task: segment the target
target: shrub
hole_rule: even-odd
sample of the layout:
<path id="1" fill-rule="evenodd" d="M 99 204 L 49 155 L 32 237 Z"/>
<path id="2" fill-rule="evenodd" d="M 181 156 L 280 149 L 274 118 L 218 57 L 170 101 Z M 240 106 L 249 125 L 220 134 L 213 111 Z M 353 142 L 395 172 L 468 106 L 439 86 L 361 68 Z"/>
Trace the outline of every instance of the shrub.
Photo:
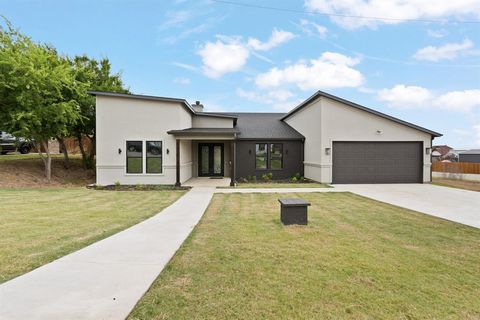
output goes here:
<path id="1" fill-rule="evenodd" d="M 291 182 L 296 183 L 298 182 L 298 178 L 295 176 L 294 175 L 291 179 Z"/>
<path id="2" fill-rule="evenodd" d="M 273 175 L 270 171 L 269 173 L 263 174 L 261 177 L 261 178 L 264 182 L 268 182 L 268 181 L 272 180 L 273 176 Z"/>

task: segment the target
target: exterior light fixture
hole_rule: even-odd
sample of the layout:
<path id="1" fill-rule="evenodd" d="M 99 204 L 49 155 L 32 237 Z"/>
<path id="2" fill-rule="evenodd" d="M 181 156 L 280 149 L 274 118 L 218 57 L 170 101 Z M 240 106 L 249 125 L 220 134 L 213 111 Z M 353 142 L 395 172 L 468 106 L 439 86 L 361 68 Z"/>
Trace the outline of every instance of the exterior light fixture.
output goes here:
<path id="1" fill-rule="evenodd" d="M 378 130 L 380 129 L 376 130 L 376 134 L 379 135 L 383 134 L 382 133 L 382 130 Z"/>
<path id="2" fill-rule="evenodd" d="M 248 152 L 249 154 L 250 156 L 252 154 L 252 150 L 250 148 Z"/>
<path id="3" fill-rule="evenodd" d="M 325 148 L 325 153 L 326 155 L 330 155 L 331 151 L 331 148 Z"/>
<path id="4" fill-rule="evenodd" d="M 429 155 L 431 152 L 431 148 L 429 147 L 428 146 L 425 150 L 426 155 Z"/>
<path id="5" fill-rule="evenodd" d="M 121 154 L 122 153 L 122 149 L 120 148 L 118 148 L 118 154 Z"/>
<path id="6" fill-rule="evenodd" d="M 167 147 L 166 152 L 168 155 L 169 153 L 169 149 Z"/>

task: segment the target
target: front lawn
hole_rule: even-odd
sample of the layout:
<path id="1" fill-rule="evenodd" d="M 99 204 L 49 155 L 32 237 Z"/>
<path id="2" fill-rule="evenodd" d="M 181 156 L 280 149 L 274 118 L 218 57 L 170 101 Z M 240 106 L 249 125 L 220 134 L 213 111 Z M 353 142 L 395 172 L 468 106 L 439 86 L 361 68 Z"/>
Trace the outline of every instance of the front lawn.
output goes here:
<path id="1" fill-rule="evenodd" d="M 305 198 L 312 203 L 309 212 L 309 225 L 283 227 L 279 221 L 278 194 L 216 194 L 201 222 L 130 315 L 130 319 L 337 319 L 476 319 L 480 318 L 480 230 L 464 226 L 347 193 L 309 193 L 285 195 Z"/>
<path id="2" fill-rule="evenodd" d="M 475 191 L 480 191 L 480 181 L 459 180 L 451 179 L 433 178 L 433 179 L 432 183 L 436 185 L 461 189 Z"/>
<path id="3" fill-rule="evenodd" d="M 180 197 L 185 191 L 150 191 L 128 192 L 103 191 L 89 190 L 83 188 L 55 189 L 0 189 L 0 283 L 8 280 L 111 235 L 137 223 L 157 213 Z"/>

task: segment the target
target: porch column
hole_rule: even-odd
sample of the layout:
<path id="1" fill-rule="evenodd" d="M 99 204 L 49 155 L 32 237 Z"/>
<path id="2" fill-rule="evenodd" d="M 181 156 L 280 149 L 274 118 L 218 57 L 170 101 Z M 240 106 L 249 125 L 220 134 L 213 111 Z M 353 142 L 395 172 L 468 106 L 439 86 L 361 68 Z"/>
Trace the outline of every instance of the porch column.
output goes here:
<path id="1" fill-rule="evenodd" d="M 180 187 L 181 186 L 180 177 L 180 140 L 178 139 L 176 139 L 176 181 L 175 185 L 176 187 Z"/>
<path id="2" fill-rule="evenodd" d="M 230 186 L 235 186 L 236 181 L 235 178 L 236 154 L 236 144 L 235 140 L 232 140 L 230 146 L 231 162 L 230 171 L 231 179 Z"/>

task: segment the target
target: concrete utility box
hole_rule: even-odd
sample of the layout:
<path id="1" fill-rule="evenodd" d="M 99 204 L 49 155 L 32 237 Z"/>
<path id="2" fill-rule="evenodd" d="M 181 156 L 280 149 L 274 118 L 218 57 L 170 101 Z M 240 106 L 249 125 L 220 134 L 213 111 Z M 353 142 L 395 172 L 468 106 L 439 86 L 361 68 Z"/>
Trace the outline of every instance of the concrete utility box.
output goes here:
<path id="1" fill-rule="evenodd" d="M 278 199 L 281 205 L 281 222 L 285 225 L 296 224 L 303 225 L 307 225 L 308 221 L 308 217 L 307 210 L 311 204 L 303 199 L 295 198 L 286 198 L 282 199 Z"/>

